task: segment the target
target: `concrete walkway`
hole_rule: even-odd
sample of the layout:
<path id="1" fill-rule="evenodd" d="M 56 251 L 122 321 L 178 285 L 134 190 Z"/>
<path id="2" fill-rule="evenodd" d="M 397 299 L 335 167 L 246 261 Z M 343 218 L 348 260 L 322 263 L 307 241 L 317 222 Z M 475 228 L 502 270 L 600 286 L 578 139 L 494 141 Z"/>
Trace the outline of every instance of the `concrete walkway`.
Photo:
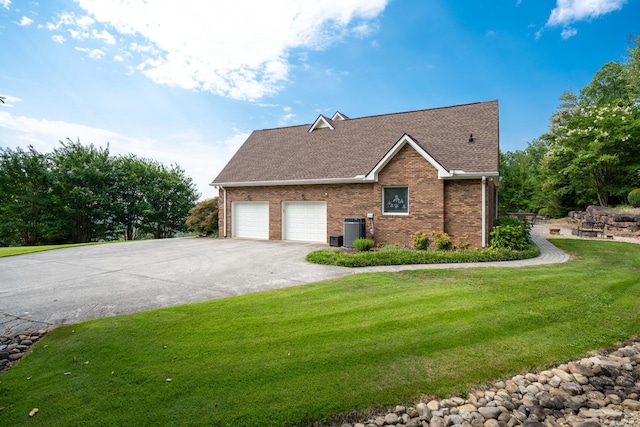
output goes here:
<path id="1" fill-rule="evenodd" d="M 281 288 L 299 285 L 366 272 L 389 272 L 435 268 L 518 267 L 566 262 L 570 257 L 543 238 L 546 229 L 534 227 L 532 237 L 542 251 L 538 258 L 517 261 L 452 264 L 411 265 L 350 268 L 312 264 L 305 261 L 306 254 L 327 245 L 274 241 L 253 241 L 237 239 L 169 239 L 71 248 L 10 257 L 0 258 L 0 335 L 12 335 L 29 330 L 50 329 L 60 325 L 76 323 L 86 320 Z"/>

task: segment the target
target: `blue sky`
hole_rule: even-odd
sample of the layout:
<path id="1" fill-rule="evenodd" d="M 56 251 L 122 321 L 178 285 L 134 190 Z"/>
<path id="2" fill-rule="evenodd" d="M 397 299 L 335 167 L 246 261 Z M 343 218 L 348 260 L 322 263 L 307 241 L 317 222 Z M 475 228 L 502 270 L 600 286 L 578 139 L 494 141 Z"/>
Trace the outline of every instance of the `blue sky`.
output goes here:
<path id="1" fill-rule="evenodd" d="M 624 58 L 629 35 L 640 35 L 640 1 L 632 0 L 271 0 L 198 1 L 142 0 L 0 0 L 0 94 L 8 99 L 0 108 L 0 147 L 33 147 L 47 153 L 68 137 L 105 148 L 108 142 L 112 154 L 131 153 L 167 164 L 178 163 L 195 182 L 203 199 L 217 195 L 210 183 L 252 130 L 311 123 L 321 114 L 330 115 L 339 110 L 350 118 L 499 99 L 502 151 L 523 150 L 531 140 L 543 134 L 564 90 L 580 91 L 603 64 Z"/>

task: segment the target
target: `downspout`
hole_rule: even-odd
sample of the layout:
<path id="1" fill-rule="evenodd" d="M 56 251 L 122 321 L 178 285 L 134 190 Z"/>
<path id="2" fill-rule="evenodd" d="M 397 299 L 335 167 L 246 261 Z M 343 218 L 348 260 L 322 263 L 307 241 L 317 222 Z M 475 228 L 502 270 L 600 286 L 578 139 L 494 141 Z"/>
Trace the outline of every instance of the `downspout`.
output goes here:
<path id="1" fill-rule="evenodd" d="M 226 190 L 224 187 L 220 187 L 223 191 L 223 203 L 224 207 L 223 214 L 223 237 L 226 238 L 227 236 L 227 195 Z"/>
<path id="2" fill-rule="evenodd" d="M 482 248 L 486 248 L 486 176 L 482 176 Z"/>

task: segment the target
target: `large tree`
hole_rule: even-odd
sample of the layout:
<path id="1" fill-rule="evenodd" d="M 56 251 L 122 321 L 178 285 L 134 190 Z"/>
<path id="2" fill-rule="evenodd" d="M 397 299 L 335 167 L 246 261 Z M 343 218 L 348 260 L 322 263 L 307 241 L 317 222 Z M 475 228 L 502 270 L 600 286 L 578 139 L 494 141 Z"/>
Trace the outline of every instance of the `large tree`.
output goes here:
<path id="1" fill-rule="evenodd" d="M 543 178 L 541 173 L 540 164 L 547 150 L 546 144 L 544 140 L 537 139 L 529 143 L 525 150 L 520 151 L 500 153 L 500 172 L 503 184 L 499 194 L 499 210 L 503 212 L 537 212 L 546 205 L 541 189 Z"/>
<path id="2" fill-rule="evenodd" d="M 191 178 L 187 176 L 182 168 L 175 164 L 168 168 L 160 163 L 156 163 L 151 166 L 151 172 L 144 186 L 146 205 L 146 210 L 144 214 L 144 221 L 141 227 L 144 232 L 150 233 L 156 238 L 164 238 L 171 237 L 178 232 L 187 231 L 186 220 L 190 210 L 198 199 L 199 195 Z"/>
<path id="3" fill-rule="evenodd" d="M 7 148 L 0 150 L 0 242 L 7 244 L 34 245 L 43 241 L 54 240 L 57 228 L 56 219 L 50 214 L 54 208 L 54 197 L 52 193 L 51 162 L 48 155 L 38 152 L 30 145 L 26 151 L 18 147 L 15 151 Z"/>
<path id="4" fill-rule="evenodd" d="M 114 231 L 113 217 L 111 207 L 110 191 L 113 182 L 112 171 L 112 164 L 109 154 L 109 148 L 97 148 L 91 144 L 87 146 L 81 144 L 79 140 L 75 142 L 69 139 L 61 142 L 61 147 L 54 150 L 52 157 L 55 168 L 55 183 L 54 188 L 61 202 L 59 214 L 66 219 L 72 242 L 77 243 L 89 242 L 97 238 L 103 238 Z"/>
<path id="5" fill-rule="evenodd" d="M 560 109 L 551 117 L 550 132 L 541 138 L 548 142 L 549 150 L 543 163 L 546 177 L 545 189 L 555 195 L 566 208 L 581 208 L 594 202 L 606 207 L 612 202 L 623 203 L 630 190 L 640 185 L 640 111 L 638 101 L 640 97 L 640 87 L 635 72 L 640 69 L 640 38 L 636 37 L 630 40 L 633 44 L 625 61 L 606 63 L 596 74 L 592 80 L 577 96 L 570 92 L 565 92 L 561 98 Z"/>

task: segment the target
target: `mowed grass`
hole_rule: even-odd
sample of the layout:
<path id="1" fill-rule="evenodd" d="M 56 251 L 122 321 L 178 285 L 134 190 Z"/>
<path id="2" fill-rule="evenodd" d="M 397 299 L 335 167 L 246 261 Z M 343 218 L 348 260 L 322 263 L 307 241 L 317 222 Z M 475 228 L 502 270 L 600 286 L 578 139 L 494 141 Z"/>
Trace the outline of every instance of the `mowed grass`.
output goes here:
<path id="1" fill-rule="evenodd" d="M 0 257 L 19 255 L 32 253 L 50 250 L 66 248 L 70 247 L 91 245 L 98 244 L 102 244 L 97 242 L 93 242 L 89 243 L 72 244 L 54 245 L 27 246 L 7 247 L 0 247 Z"/>
<path id="2" fill-rule="evenodd" d="M 359 274 L 315 284 L 92 321 L 55 329 L 36 345 L 33 352 L 0 377 L 0 426 L 95 426 L 303 426 L 326 421 L 349 411 L 413 401 L 421 395 L 447 395 L 465 393 L 471 385 L 584 355 L 591 350 L 605 347 L 640 333 L 640 245 L 598 241 L 558 240 L 552 242 L 575 256 L 566 264 L 520 268 L 491 268 L 411 271 L 398 273 Z M 28 417 L 33 407 L 40 410 L 34 417 Z"/>

